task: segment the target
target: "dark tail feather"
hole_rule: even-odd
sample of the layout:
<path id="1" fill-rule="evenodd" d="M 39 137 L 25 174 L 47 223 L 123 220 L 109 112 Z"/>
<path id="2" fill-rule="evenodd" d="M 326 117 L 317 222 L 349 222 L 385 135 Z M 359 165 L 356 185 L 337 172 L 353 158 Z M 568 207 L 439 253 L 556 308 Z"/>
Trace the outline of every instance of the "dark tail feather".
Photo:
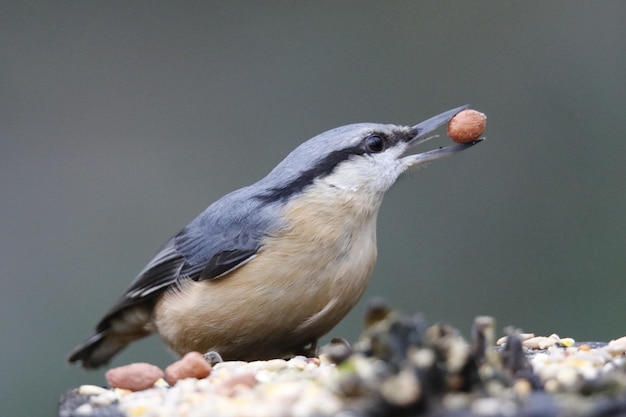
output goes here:
<path id="1" fill-rule="evenodd" d="M 123 297 L 121 301 L 109 311 L 96 327 L 96 332 L 75 348 L 71 352 L 68 358 L 69 363 L 82 362 L 83 368 L 92 369 L 105 365 L 119 352 L 132 342 L 148 335 L 153 331 L 149 327 L 154 300 L 150 299 L 141 302 L 133 301 Z"/>
<path id="2" fill-rule="evenodd" d="M 82 362 L 82 366 L 87 369 L 93 369 L 106 364 L 131 341 L 126 338 L 116 337 L 116 334 L 109 334 L 109 329 L 100 332 L 95 333 L 71 351 L 68 357 L 68 362 L 73 363 L 78 362 Z"/>

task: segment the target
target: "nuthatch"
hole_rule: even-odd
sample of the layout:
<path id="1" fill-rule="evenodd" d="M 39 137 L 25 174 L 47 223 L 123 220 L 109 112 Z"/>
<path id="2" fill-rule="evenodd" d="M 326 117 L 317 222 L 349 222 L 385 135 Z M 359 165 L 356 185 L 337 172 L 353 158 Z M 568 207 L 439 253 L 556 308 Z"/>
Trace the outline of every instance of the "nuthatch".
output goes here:
<path id="1" fill-rule="evenodd" d="M 429 139 L 428 134 L 468 106 L 462 106 L 438 115 L 412 127 L 369 123 L 347 125 L 323 133 L 301 144 L 260 181 L 231 193 L 216 201 L 174 237 L 170 239 L 139 274 L 125 293 L 97 324 L 96 332 L 71 352 L 69 362 L 81 362 L 86 369 L 104 365 L 129 343 L 157 331 L 170 348 L 181 355 L 191 351 L 216 351 L 226 360 L 255 360 L 282 357 L 301 352 L 333 328 L 352 308 L 363 294 L 376 260 L 376 219 L 383 196 L 401 174 L 412 167 L 457 153 L 478 143 L 458 144 L 418 154 L 405 155 L 409 149 Z"/>

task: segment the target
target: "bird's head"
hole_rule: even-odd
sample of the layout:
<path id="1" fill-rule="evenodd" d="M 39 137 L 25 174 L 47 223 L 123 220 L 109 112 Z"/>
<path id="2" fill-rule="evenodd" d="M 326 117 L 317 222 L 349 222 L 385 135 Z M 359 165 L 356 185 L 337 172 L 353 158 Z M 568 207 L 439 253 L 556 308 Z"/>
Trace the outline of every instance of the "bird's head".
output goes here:
<path id="1" fill-rule="evenodd" d="M 390 188 L 401 174 L 410 168 L 455 154 L 473 146 L 481 140 L 465 144 L 457 144 L 421 153 L 410 153 L 411 149 L 433 137 L 431 133 L 468 106 L 462 106 L 440 114 L 413 126 L 401 126 L 389 124 L 363 123 L 347 125 L 327 131 L 303 143 L 293 151 L 262 181 L 269 191 L 268 200 L 286 200 L 302 191 L 313 183 L 322 184 L 348 192 L 382 194 Z"/>

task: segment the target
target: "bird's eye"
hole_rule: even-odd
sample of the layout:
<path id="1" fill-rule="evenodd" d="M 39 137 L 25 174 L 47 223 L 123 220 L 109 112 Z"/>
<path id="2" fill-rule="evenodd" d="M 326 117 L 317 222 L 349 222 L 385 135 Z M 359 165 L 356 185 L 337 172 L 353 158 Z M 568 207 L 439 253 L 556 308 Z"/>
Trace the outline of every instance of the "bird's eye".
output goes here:
<path id="1" fill-rule="evenodd" d="M 366 149 L 370 152 L 376 153 L 380 152 L 384 150 L 385 146 L 384 140 L 379 136 L 372 135 L 374 136 L 369 136 L 365 139 L 365 143 Z"/>

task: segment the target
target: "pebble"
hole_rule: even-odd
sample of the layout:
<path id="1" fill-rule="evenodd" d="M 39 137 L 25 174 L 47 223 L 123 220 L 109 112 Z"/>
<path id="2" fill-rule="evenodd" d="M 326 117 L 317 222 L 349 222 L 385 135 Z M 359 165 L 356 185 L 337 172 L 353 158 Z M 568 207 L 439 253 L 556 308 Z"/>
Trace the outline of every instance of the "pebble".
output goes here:
<path id="1" fill-rule="evenodd" d="M 544 350 L 554 345 L 558 345 L 564 347 L 570 347 L 575 344 L 575 340 L 572 338 L 560 338 L 557 334 L 553 334 L 547 337 L 543 336 L 536 336 L 532 333 L 520 333 L 518 336 L 522 342 L 523 346 L 529 349 L 538 350 Z M 502 345 L 506 344 L 507 338 L 506 336 L 497 340 L 496 345 Z"/>
<path id="2" fill-rule="evenodd" d="M 608 344 L 608 346 L 611 352 L 615 354 L 622 354 L 626 353 L 626 336 L 613 340 L 611 340 Z"/>
<path id="3" fill-rule="evenodd" d="M 121 410 L 128 416 L 139 417 L 166 416 L 196 416 L 205 415 L 266 417 L 285 416 L 336 415 L 342 410 L 343 404 L 340 397 L 330 387 L 334 387 L 338 374 L 335 364 L 325 364 L 311 358 L 296 357 L 286 361 L 281 359 L 251 362 L 229 361 L 216 364 L 208 377 L 201 379 L 188 378 L 180 380 L 168 389 L 155 388 L 134 392 L 119 398 Z"/>
<path id="4" fill-rule="evenodd" d="M 418 401 L 421 394 L 421 390 L 420 383 L 414 371 L 410 369 L 404 369 L 396 375 L 392 376 L 385 381 L 384 382 L 381 388 L 381 393 L 387 402 L 395 406 L 406 407 Z"/>
<path id="5" fill-rule="evenodd" d="M 81 395 L 93 396 L 94 395 L 99 395 L 110 391 L 105 388 L 100 386 L 92 385 L 83 385 L 78 388 L 78 394 Z"/>
<path id="6" fill-rule="evenodd" d="M 534 372 L 541 380 L 546 391 L 552 393 L 568 393 L 575 392 L 586 383 L 589 386 L 599 380 L 613 372 L 619 372 L 621 365 L 617 362 L 624 359 L 626 352 L 626 336 L 613 340 L 607 344 L 590 343 L 581 343 L 577 345 L 573 338 L 561 338 L 555 333 L 547 337 L 529 334 L 520 335 L 523 346 L 527 349 L 541 351 L 531 356 L 530 362 Z M 527 391 L 527 387 L 516 383 L 513 390 L 519 395 Z M 506 338 L 500 338 L 496 344 L 501 345 L 506 343 Z"/>
<path id="7" fill-rule="evenodd" d="M 249 389 L 257 385 L 257 379 L 255 373 L 252 371 L 246 371 L 231 376 L 225 380 L 217 391 L 221 395 L 232 397 L 237 393 L 243 390 Z"/>
<path id="8" fill-rule="evenodd" d="M 289 360 L 280 359 L 250 362 L 234 361 L 217 363 L 212 367 L 202 358 L 209 370 L 205 377 L 187 372 L 185 377 L 166 376 L 172 386 L 163 382 L 160 369 L 148 364 L 136 364 L 113 369 L 106 374 L 108 382 L 117 388 L 109 390 L 91 385 L 80 386 L 77 392 L 90 398 L 87 403 L 80 405 L 72 415 L 97 415 L 99 408 L 118 401 L 120 412 L 129 417 L 198 417 L 211 415 L 268 417 L 281 416 L 308 417 L 361 415 L 361 407 L 381 406 L 379 415 L 393 415 L 392 410 L 420 411 L 428 401 L 435 401 L 449 411 L 458 410 L 486 416 L 500 415 L 513 416 L 519 409 L 519 404 L 534 402 L 542 386 L 546 393 L 569 395 L 585 388 L 585 396 L 593 395 L 595 389 L 604 396 L 606 388 L 626 392 L 626 380 L 623 376 L 626 368 L 626 338 L 620 338 L 608 344 L 590 342 L 577 344 L 570 338 L 561 338 L 555 334 L 547 337 L 530 335 L 519 338 L 530 342 L 524 352 L 518 350 L 524 361 L 517 366 L 510 366 L 504 359 L 507 348 L 493 350 L 493 339 L 489 329 L 481 331 L 479 344 L 467 344 L 455 330 L 444 326 L 421 327 L 421 322 L 413 319 L 394 319 L 390 315 L 388 330 L 371 332 L 369 341 L 336 364 L 333 360 L 297 356 Z M 132 368 L 142 369 L 141 377 L 154 371 L 152 382 L 143 391 L 114 379 L 136 375 Z M 445 382 L 440 391 L 433 391 L 433 384 Z M 379 357 L 370 352 L 381 352 Z"/>
<path id="9" fill-rule="evenodd" d="M 517 335 L 522 342 L 524 341 L 535 337 L 535 333 L 518 333 Z M 506 344 L 507 338 L 507 336 L 503 336 L 496 341 L 496 345 L 500 346 Z"/>
<path id="10" fill-rule="evenodd" d="M 613 372 L 619 371 L 619 367 L 616 363 L 616 359 L 623 358 L 623 352 L 616 357 L 615 344 L 609 344 L 593 347 L 586 343 L 582 343 L 577 346 L 572 339 L 566 338 L 547 348 L 544 352 L 534 355 L 531 360 L 531 364 L 535 373 L 539 376 L 543 383 L 545 390 L 552 393 L 563 392 L 574 392 L 586 381 L 591 383 Z"/>
<path id="11" fill-rule="evenodd" d="M 532 349 L 538 349 L 542 350 L 554 345 L 559 341 L 557 339 L 550 337 L 537 336 L 526 340 L 522 341 L 522 345 L 527 348 Z"/>
<path id="12" fill-rule="evenodd" d="M 115 402 L 116 401 L 118 397 L 114 391 L 106 390 L 106 391 L 98 395 L 94 396 L 91 400 L 91 404 L 98 406 L 104 406 L 109 405 Z"/>
<path id="13" fill-rule="evenodd" d="M 529 380 L 525 378 L 521 378 L 516 380 L 513 386 L 513 392 L 520 397 L 525 397 L 529 395 L 532 391 L 533 390 L 532 385 Z"/>
<path id="14" fill-rule="evenodd" d="M 609 343 L 609 345 L 621 345 L 626 346 L 626 336 L 624 336 L 617 339 L 611 340 Z"/>
<path id="15" fill-rule="evenodd" d="M 94 412 L 94 407 L 89 403 L 85 403 L 76 408 L 75 413 L 75 414 L 80 415 L 90 415 Z"/>
<path id="16" fill-rule="evenodd" d="M 110 369 L 106 372 L 105 377 L 109 385 L 115 388 L 121 388 L 133 391 L 140 391 L 152 387 L 158 380 L 164 376 L 164 372 L 157 366 L 147 363 L 135 363 Z"/>
<path id="17" fill-rule="evenodd" d="M 182 358 L 167 367 L 165 371 L 165 380 L 171 385 L 176 384 L 179 380 L 187 378 L 194 378 L 198 379 L 205 378 L 211 373 L 212 367 L 201 353 L 197 352 L 189 352 Z"/>

